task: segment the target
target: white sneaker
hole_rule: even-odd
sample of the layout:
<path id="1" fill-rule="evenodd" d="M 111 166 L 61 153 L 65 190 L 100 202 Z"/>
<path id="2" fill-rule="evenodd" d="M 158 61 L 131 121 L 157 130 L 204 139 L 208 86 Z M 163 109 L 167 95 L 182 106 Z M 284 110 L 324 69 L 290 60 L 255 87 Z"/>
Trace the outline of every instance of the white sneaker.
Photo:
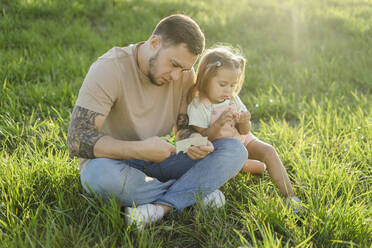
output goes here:
<path id="1" fill-rule="evenodd" d="M 217 208 L 221 208 L 226 202 L 224 194 L 221 191 L 217 189 L 208 195 L 203 198 L 201 202 L 203 206 L 208 206 Z"/>
<path id="2" fill-rule="evenodd" d="M 139 230 L 141 230 L 145 224 L 156 221 L 162 219 L 164 215 L 164 211 L 162 207 L 154 205 L 155 204 L 143 204 L 145 205 L 141 205 L 136 208 L 126 207 L 125 210 L 125 220 L 128 225 L 132 225 L 135 222 Z"/>

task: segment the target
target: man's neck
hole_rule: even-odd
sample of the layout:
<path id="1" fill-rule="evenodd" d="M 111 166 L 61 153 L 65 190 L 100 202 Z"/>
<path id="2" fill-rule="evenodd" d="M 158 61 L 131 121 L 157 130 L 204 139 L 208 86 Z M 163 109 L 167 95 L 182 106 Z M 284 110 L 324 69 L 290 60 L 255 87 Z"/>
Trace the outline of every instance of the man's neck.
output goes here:
<path id="1" fill-rule="evenodd" d="M 148 75 L 148 62 L 149 58 L 146 56 L 147 52 L 146 51 L 147 47 L 147 43 L 146 42 L 138 44 L 137 51 L 137 63 L 140 70 L 144 75 Z"/>

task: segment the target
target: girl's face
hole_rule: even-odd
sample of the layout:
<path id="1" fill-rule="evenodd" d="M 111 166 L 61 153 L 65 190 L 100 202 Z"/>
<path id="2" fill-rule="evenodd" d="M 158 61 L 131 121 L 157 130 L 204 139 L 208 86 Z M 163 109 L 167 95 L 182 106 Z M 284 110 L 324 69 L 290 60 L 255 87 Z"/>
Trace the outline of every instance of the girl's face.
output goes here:
<path id="1" fill-rule="evenodd" d="M 215 104 L 223 102 L 228 99 L 231 99 L 232 96 L 234 91 L 238 84 L 239 74 L 237 70 L 230 68 L 222 68 L 224 67 L 217 69 L 217 74 L 213 77 L 210 80 L 207 89 L 206 95 L 211 102 L 211 103 Z"/>

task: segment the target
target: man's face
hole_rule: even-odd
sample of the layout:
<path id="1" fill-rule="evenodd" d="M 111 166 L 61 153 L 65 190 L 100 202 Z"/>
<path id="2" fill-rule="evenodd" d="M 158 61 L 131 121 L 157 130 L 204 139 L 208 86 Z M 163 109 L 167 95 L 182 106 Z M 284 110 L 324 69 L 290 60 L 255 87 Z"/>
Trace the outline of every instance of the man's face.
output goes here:
<path id="1" fill-rule="evenodd" d="M 149 77 L 152 83 L 158 86 L 176 81 L 181 77 L 183 72 L 186 71 L 191 70 L 198 56 L 190 53 L 186 45 L 182 43 L 174 46 L 169 46 L 165 47 L 161 45 L 155 54 L 150 58 L 149 63 L 149 72 L 147 76 Z"/>

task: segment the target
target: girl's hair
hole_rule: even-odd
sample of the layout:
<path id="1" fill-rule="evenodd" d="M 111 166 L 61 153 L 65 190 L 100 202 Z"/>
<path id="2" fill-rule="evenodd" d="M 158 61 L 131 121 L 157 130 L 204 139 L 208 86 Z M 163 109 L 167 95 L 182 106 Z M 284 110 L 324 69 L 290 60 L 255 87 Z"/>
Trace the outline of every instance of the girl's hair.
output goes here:
<path id="1" fill-rule="evenodd" d="M 234 94 L 238 95 L 242 87 L 244 81 L 244 77 L 245 67 L 246 60 L 236 52 L 233 52 L 231 48 L 224 46 L 220 46 L 212 49 L 207 49 L 202 56 L 196 72 L 197 76 L 195 85 L 188 91 L 187 102 L 190 103 L 194 97 L 202 95 L 206 95 L 207 88 L 210 81 L 217 73 L 220 68 L 226 68 L 231 69 L 238 70 L 239 75 L 238 79 L 238 83 L 234 91 Z"/>

